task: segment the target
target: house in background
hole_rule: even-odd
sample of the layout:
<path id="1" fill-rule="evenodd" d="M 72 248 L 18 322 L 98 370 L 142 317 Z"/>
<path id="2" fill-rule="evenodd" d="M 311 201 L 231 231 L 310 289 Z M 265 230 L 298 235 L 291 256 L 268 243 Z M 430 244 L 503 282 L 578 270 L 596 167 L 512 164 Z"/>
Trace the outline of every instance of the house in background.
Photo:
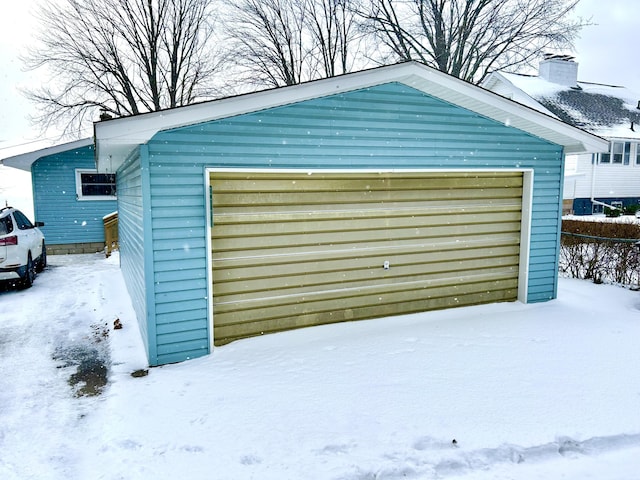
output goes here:
<path id="1" fill-rule="evenodd" d="M 540 112 L 423 65 L 410 62 L 312 82 L 95 124 L 97 168 L 101 174 L 116 174 L 121 269 L 137 316 L 151 366 L 207 355 L 216 346 L 235 339 L 293 328 L 502 301 L 538 302 L 556 298 L 564 155 L 606 151 L 607 141 Z"/>
<path id="2" fill-rule="evenodd" d="M 608 152 L 583 154 L 567 160 L 572 164 L 566 169 L 564 187 L 565 211 L 581 215 L 603 212 L 604 207 L 618 208 L 640 205 L 640 95 L 624 87 L 578 81 L 578 64 L 570 56 L 546 55 L 539 67 L 539 75 L 533 76 L 495 72 L 485 79 L 482 86 L 501 95 L 557 118 L 572 125 L 609 140 Z"/>
<path id="3" fill-rule="evenodd" d="M 98 173 L 96 169 L 93 138 L 88 138 L 3 159 L 1 164 L 31 172 L 35 219 L 46 224 L 41 229 L 45 235 L 48 254 L 87 253 L 103 251 L 105 247 L 103 217 L 117 209 L 115 185 L 115 175 L 111 173 Z"/>

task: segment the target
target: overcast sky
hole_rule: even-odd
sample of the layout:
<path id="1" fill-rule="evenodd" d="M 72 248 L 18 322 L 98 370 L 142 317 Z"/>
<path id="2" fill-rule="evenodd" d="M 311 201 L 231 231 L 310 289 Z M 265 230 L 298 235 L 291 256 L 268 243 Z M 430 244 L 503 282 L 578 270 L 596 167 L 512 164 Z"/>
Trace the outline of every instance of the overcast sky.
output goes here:
<path id="1" fill-rule="evenodd" d="M 636 49 L 638 42 L 638 15 L 640 11 L 640 2 L 636 0 L 581 0 L 576 15 L 591 19 L 596 25 L 585 28 L 573 54 L 579 63 L 579 79 L 583 81 L 622 85 L 640 93 L 640 64 Z M 30 125 L 27 116 L 33 112 L 33 106 L 19 93 L 19 88 L 40 81 L 33 73 L 23 72 L 19 56 L 31 41 L 36 26 L 32 13 L 40 0 L 20 0 L 3 3 L 3 13 L 0 22 L 0 133 L 0 158 L 7 156 L 8 147 L 23 144 L 22 150 L 38 149 L 38 144 L 28 143 L 40 138 L 38 129 Z M 10 149 L 9 153 L 14 154 L 15 149 Z"/>

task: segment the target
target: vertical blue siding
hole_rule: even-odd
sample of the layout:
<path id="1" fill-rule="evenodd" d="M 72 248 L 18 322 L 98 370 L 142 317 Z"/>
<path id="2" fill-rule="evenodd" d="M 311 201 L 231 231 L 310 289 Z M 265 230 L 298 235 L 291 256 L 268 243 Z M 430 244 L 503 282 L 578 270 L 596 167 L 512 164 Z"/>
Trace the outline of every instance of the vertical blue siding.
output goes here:
<path id="1" fill-rule="evenodd" d="M 103 217 L 117 209 L 117 200 L 76 200 L 76 169 L 96 169 L 93 146 L 84 147 L 40 158 L 32 166 L 32 176 L 35 219 L 46 223 L 42 229 L 48 244 L 60 244 L 104 242 L 104 234 Z"/>
<path id="2" fill-rule="evenodd" d="M 472 169 L 533 168 L 534 174 L 528 302 L 543 301 L 556 297 L 557 241 L 560 220 L 563 152 L 561 147 L 450 104 L 401 84 L 393 83 L 159 133 L 148 142 L 148 161 L 150 216 L 148 223 L 150 244 L 145 244 L 151 255 L 154 290 L 148 294 L 148 305 L 155 307 L 155 338 L 148 338 L 150 352 L 154 341 L 157 349 L 152 361 L 159 364 L 182 360 L 207 353 L 209 349 L 206 245 L 207 223 L 206 212 L 205 169 L 209 167 L 280 168 L 319 168 L 340 169 L 367 168 Z M 119 190 L 123 173 L 119 171 Z M 135 261 L 143 261 L 139 253 Z"/>

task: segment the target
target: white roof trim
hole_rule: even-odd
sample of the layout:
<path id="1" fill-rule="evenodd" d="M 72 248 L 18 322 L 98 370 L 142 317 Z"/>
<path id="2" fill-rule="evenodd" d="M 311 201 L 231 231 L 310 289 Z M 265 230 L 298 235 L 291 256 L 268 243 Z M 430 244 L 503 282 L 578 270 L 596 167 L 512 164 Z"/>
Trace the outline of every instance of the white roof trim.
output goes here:
<path id="1" fill-rule="evenodd" d="M 408 62 L 301 84 L 155 112 L 94 123 L 97 165 L 100 171 L 115 171 L 138 145 L 144 144 L 160 131 L 239 115 L 322 97 L 393 82 L 399 82 L 433 96 L 562 146 L 567 154 L 605 151 L 609 148 L 606 140 L 562 122 L 557 119 L 419 63 Z"/>
<path id="2" fill-rule="evenodd" d="M 90 137 L 79 140 L 62 144 L 56 145 L 42 149 L 10 157 L 0 160 L 3 165 L 27 171 L 31 171 L 31 165 L 39 159 L 48 156 L 84 147 L 93 144 L 93 138 Z"/>

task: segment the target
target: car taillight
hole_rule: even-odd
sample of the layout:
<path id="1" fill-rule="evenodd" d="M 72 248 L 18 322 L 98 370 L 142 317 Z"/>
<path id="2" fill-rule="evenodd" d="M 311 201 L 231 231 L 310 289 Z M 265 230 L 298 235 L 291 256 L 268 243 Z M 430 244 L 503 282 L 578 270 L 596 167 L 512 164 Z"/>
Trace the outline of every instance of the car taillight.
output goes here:
<path id="1" fill-rule="evenodd" d="M 15 236 L 3 237 L 5 238 L 0 238 L 0 246 L 18 245 L 18 237 L 14 235 Z"/>

